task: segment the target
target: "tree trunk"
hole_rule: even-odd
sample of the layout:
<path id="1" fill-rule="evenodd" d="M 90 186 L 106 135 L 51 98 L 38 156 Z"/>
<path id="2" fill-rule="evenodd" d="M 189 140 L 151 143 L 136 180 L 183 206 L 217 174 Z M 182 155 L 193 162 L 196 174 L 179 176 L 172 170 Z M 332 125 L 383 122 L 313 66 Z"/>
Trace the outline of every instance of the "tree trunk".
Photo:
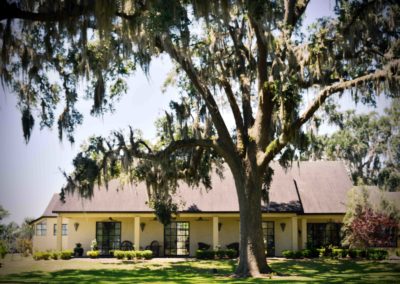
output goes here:
<path id="1" fill-rule="evenodd" d="M 271 273 L 271 270 L 267 264 L 264 245 L 262 227 L 261 204 L 261 182 L 259 182 L 250 169 L 246 169 L 237 174 L 233 170 L 238 197 L 240 212 L 240 250 L 239 263 L 235 273 L 239 276 L 244 277 L 250 276 L 253 277 L 257 277 L 261 274 Z"/>

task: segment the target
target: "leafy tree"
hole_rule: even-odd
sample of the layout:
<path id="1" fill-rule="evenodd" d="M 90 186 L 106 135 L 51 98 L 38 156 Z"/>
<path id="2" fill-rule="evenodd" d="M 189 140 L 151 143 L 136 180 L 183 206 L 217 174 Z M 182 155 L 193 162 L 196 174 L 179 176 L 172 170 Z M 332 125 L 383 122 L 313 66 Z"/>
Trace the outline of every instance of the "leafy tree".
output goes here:
<path id="1" fill-rule="evenodd" d="M 381 202 L 373 206 L 370 201 L 368 189 L 363 188 L 360 190 L 356 188 L 350 192 L 350 198 L 348 207 L 344 221 L 343 231 L 345 235 L 344 240 L 344 244 L 359 248 L 378 247 L 388 247 L 393 246 L 393 243 L 396 242 L 396 236 L 400 223 L 400 217 L 399 212 L 396 207 L 383 197 L 381 197 Z"/>
<path id="2" fill-rule="evenodd" d="M 378 185 L 383 189 L 390 191 L 395 191 L 400 189 L 400 138 L 399 125 L 400 103 L 398 99 L 393 99 L 389 108 L 385 109 L 385 113 L 380 116 L 375 112 L 364 114 L 356 114 L 354 110 L 347 111 L 343 113 L 330 109 L 331 117 L 331 121 L 339 127 L 339 130 L 330 135 L 325 135 L 319 136 L 310 131 L 309 138 L 312 142 L 307 149 L 302 155 L 302 159 L 318 158 L 316 159 L 342 160 L 346 163 L 350 171 L 355 185 Z"/>
<path id="3" fill-rule="evenodd" d="M 132 180 L 141 180 L 147 183 L 150 203 L 166 216 L 176 208 L 170 198 L 180 179 L 191 185 L 203 184 L 210 188 L 210 172 L 213 167 L 220 172 L 224 162 L 234 175 L 240 211 L 240 258 L 236 274 L 255 276 L 271 270 L 266 266 L 261 224 L 261 199 L 268 200 L 268 188 L 273 174 L 269 165 L 274 158 L 278 158 L 283 166 L 288 166 L 297 149 L 303 150 L 307 144 L 301 128 L 330 96 L 351 88 L 354 98 L 366 103 L 373 102 L 376 95 L 382 92 L 389 96 L 399 94 L 399 5 L 392 1 L 336 1 L 336 18 L 321 18 L 311 27 L 308 37 L 301 33 L 302 17 L 309 1 L 234 1 L 159 1 L 155 0 L 85 1 L 22 1 L 17 5 L 2 1 L 0 9 L 2 52 L 1 78 L 18 96 L 25 139 L 28 140 L 37 116 L 42 127 L 51 127 L 56 119 L 57 106 L 65 104 L 57 120 L 60 139 L 65 135 L 73 143 L 73 130 L 84 118 L 76 108 L 78 98 L 77 85 L 79 79 L 86 79 L 86 96 L 93 99 L 92 115 L 97 115 L 112 109 L 112 102 L 126 91 L 125 78 L 139 66 L 147 73 L 152 59 L 162 54 L 170 57 L 175 65 L 173 73 L 166 82 L 176 84 L 180 92 L 180 100 L 171 103 L 171 109 L 157 122 L 159 133 L 157 141 L 148 142 L 132 129 L 127 135 L 117 131 L 108 138 L 93 137 L 74 160 L 75 172 L 68 176 L 63 193 L 77 191 L 84 196 L 91 196 L 95 184 L 123 175 Z M 313 87 L 315 99 L 304 112 L 300 112 L 304 91 Z M 232 131 L 220 112 L 223 107 L 230 110 L 234 119 Z"/>

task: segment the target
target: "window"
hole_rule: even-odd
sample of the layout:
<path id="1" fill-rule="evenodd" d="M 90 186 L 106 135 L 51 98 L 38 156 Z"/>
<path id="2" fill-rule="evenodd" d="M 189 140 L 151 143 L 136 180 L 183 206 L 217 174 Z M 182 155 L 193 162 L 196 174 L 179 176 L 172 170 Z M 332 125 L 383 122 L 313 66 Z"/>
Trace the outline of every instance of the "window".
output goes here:
<path id="1" fill-rule="evenodd" d="M 47 225 L 46 221 L 43 221 L 37 224 L 36 225 L 36 235 L 39 236 L 45 236 L 47 233 Z"/>
<path id="2" fill-rule="evenodd" d="M 336 223 L 307 223 L 307 241 L 315 247 L 318 248 L 323 247 L 329 245 L 340 246 L 341 241 L 340 232 L 342 224 Z"/>
<path id="3" fill-rule="evenodd" d="M 62 224 L 62 236 L 67 236 L 67 224 Z M 54 224 L 53 229 L 53 235 L 56 236 L 57 234 L 57 224 Z"/>
<path id="4" fill-rule="evenodd" d="M 264 245 L 267 251 L 267 256 L 274 256 L 275 254 L 274 232 L 274 222 L 272 221 L 264 221 L 266 222 L 262 222 L 263 236 L 264 241 Z"/>
<path id="5" fill-rule="evenodd" d="M 190 229 L 189 226 L 189 222 L 172 222 L 164 227 L 164 245 L 165 243 L 164 250 L 165 256 L 184 256 L 189 255 L 189 244 L 190 246 L 189 233 Z"/>

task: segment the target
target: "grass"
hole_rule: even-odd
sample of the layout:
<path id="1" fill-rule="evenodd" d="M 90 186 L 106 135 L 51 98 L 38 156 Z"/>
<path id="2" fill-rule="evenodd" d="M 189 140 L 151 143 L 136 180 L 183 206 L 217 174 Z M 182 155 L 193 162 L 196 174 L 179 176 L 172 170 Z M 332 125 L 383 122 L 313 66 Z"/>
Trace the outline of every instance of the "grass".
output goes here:
<path id="1" fill-rule="evenodd" d="M 112 259 L 106 259 L 92 260 L 86 259 L 35 261 L 29 258 L 20 259 L 19 257 L 12 259 L 8 256 L 0 270 L 0 283 L 135 283 L 265 283 L 302 283 L 306 282 L 313 283 L 396 283 L 400 278 L 400 263 L 324 259 L 310 260 L 298 260 L 270 259 L 269 263 L 274 270 L 282 276 L 272 276 L 272 279 L 239 279 L 230 277 L 237 262 L 228 260 L 220 261 L 199 261 L 189 260 L 178 262 L 173 262 L 162 260 L 143 261 L 139 262 L 119 261 Z"/>

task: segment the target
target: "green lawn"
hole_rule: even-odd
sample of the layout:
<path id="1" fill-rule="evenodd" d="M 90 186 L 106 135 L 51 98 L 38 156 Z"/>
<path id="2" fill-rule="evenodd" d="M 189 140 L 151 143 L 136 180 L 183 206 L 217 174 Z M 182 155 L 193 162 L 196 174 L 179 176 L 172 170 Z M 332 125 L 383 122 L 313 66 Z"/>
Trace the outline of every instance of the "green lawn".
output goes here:
<path id="1" fill-rule="evenodd" d="M 193 261 L 171 262 L 163 260 L 142 261 L 136 263 L 111 259 L 92 260 L 88 259 L 35 261 L 28 259 L 13 258 L 7 257 L 0 269 L 0 283 L 135 283 L 261 283 L 265 282 L 272 283 L 286 283 L 290 282 L 295 283 L 309 282 L 314 283 L 399 283 L 400 279 L 400 263 L 322 259 L 316 260 L 295 260 L 271 259 L 270 264 L 274 270 L 278 272 L 280 276 L 272 276 L 272 279 L 236 279 L 231 277 L 236 261 Z M 217 269 L 216 273 L 213 268 Z"/>

